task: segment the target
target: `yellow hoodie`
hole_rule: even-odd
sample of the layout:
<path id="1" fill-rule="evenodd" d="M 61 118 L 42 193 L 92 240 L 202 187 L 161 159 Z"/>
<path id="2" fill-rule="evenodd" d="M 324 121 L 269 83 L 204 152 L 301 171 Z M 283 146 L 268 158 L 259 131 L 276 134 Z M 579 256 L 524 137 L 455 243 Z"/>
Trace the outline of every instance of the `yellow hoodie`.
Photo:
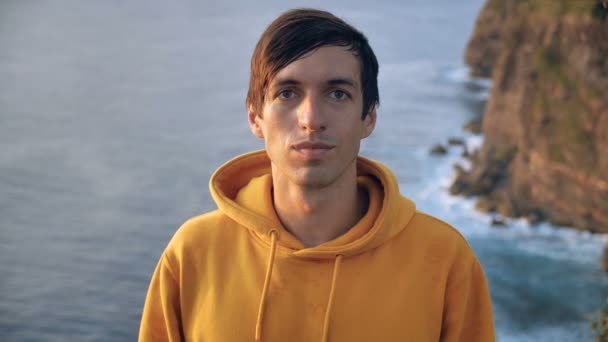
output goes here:
<path id="1" fill-rule="evenodd" d="M 273 208 L 271 190 L 270 162 L 264 150 L 241 156 L 227 163 L 215 172 L 210 181 L 210 191 L 220 209 L 191 219 L 178 230 L 162 255 L 152 279 L 143 312 L 139 341 L 209 341 L 214 342 L 257 341 L 494 341 L 493 316 L 488 288 L 481 266 L 463 237 L 446 223 L 416 210 L 413 202 L 400 195 L 395 177 L 385 166 L 361 157 L 358 161 L 358 184 L 369 192 L 370 206 L 364 217 L 343 236 L 309 249 L 282 227 Z"/>

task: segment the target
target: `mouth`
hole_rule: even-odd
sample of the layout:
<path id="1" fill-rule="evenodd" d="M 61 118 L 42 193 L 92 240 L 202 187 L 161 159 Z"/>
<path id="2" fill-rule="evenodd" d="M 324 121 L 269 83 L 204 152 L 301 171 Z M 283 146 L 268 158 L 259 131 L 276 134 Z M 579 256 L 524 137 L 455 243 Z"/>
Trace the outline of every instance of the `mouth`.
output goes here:
<path id="1" fill-rule="evenodd" d="M 291 146 L 295 151 L 299 153 L 305 157 L 315 159 L 322 157 L 330 151 L 335 148 L 335 146 L 327 143 L 310 141 L 302 141 Z"/>
<path id="2" fill-rule="evenodd" d="M 332 145 L 321 142 L 303 141 L 304 142 L 297 143 L 293 145 L 294 150 L 311 149 L 323 149 L 328 150 L 334 148 L 334 146 Z"/>

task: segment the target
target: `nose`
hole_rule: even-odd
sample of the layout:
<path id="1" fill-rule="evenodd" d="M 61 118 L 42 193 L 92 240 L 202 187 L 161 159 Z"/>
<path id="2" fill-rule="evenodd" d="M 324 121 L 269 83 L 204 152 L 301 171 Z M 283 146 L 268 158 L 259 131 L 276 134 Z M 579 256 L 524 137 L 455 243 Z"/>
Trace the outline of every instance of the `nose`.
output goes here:
<path id="1" fill-rule="evenodd" d="M 305 96 L 298 109 L 298 124 L 301 129 L 307 131 L 312 132 L 321 131 L 325 130 L 327 125 L 325 116 L 323 112 L 323 107 L 319 98 L 313 94 Z"/>

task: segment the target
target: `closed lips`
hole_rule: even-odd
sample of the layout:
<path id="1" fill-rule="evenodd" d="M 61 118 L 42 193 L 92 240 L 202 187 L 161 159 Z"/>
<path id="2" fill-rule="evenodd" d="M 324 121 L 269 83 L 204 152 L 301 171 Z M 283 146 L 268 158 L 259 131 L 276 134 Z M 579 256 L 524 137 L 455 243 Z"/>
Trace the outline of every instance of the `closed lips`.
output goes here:
<path id="1" fill-rule="evenodd" d="M 334 146 L 328 144 L 316 142 L 304 142 L 293 145 L 294 149 L 298 150 L 309 149 L 324 149 L 329 150 L 327 149 L 332 149 Z"/>

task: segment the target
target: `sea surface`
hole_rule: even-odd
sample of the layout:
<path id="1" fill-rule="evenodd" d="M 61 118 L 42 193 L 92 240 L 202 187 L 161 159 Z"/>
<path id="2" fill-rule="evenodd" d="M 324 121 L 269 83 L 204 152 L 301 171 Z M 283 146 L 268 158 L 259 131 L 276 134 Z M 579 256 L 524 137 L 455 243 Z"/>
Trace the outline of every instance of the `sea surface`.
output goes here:
<path id="1" fill-rule="evenodd" d="M 282 11 L 292 7 L 315 7 L 331 10 L 365 32 L 380 61 L 380 105 L 377 129 L 363 145 L 362 154 L 388 164 L 397 174 L 402 192 L 417 203 L 418 208 L 440 217 L 458 228 L 472 245 L 488 274 L 499 341 L 591 341 L 586 316 L 605 303 L 608 292 L 608 276 L 600 270 L 600 253 L 608 238 L 544 224 L 533 228 L 515 219 L 504 230 L 490 227 L 490 216 L 473 211 L 474 200 L 451 197 L 447 192 L 454 162 L 464 164 L 459 146 L 450 148 L 447 157 L 431 157 L 430 146 L 460 136 L 472 148 L 480 145 L 483 137 L 464 134 L 462 124 L 480 114 L 488 93 L 488 82 L 468 78 L 462 55 L 483 0 L 336 1 L 332 2 L 226 1 L 63 1 L 1 0 L 0 5 L 0 341 L 135 341 L 150 276 L 164 247 L 183 220 L 216 207 L 208 194 L 208 176 L 228 158 L 264 146 L 249 131 L 244 103 L 251 52 L 264 27 Z"/>

